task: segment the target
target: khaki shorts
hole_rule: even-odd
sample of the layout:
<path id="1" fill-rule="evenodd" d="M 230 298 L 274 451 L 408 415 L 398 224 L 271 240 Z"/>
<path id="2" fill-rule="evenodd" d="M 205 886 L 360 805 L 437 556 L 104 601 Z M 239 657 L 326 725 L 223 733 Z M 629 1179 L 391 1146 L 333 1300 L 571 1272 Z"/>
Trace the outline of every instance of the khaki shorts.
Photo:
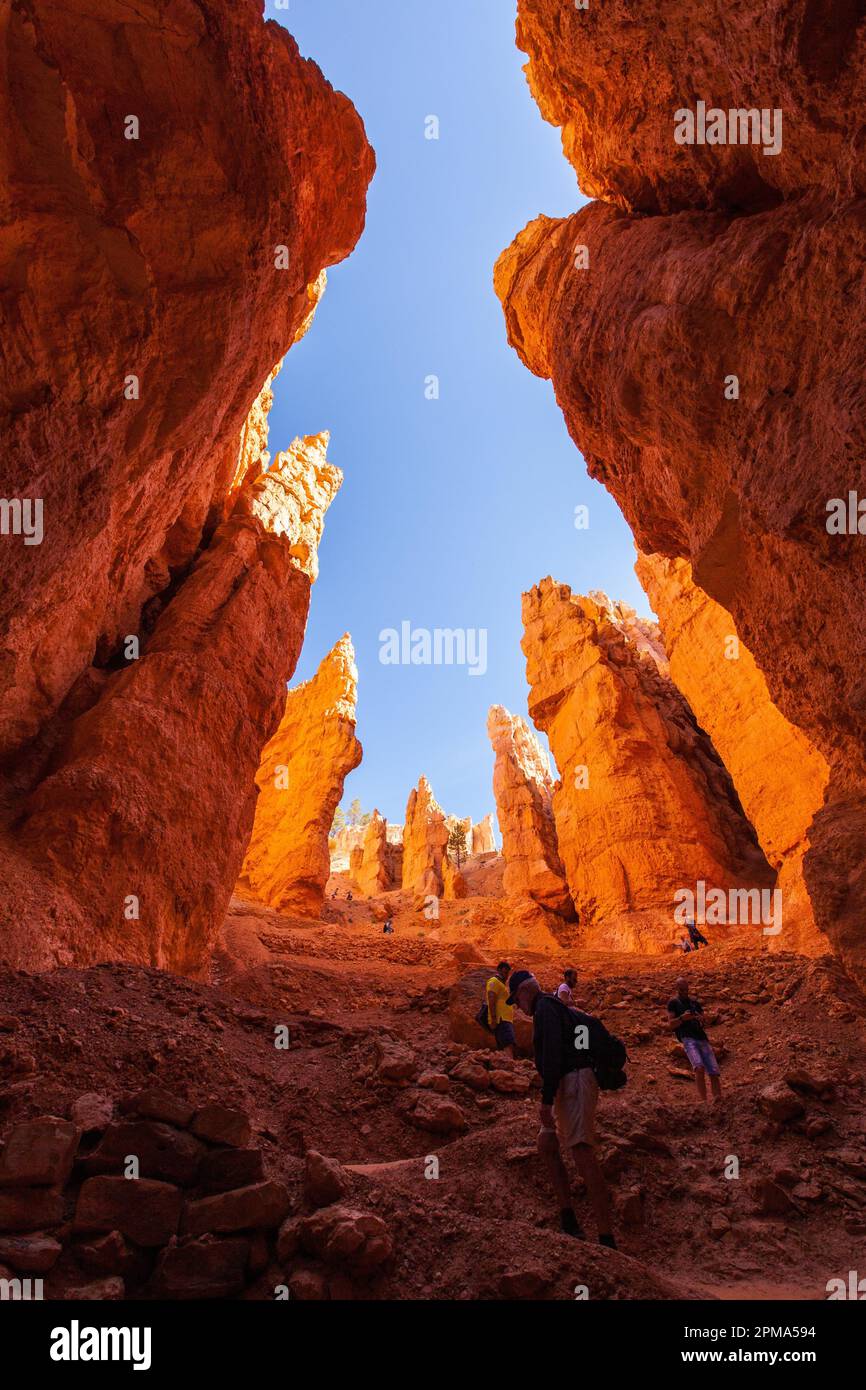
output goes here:
<path id="1" fill-rule="evenodd" d="M 599 1092 L 598 1084 L 591 1068 L 587 1067 L 566 1074 L 560 1082 L 555 1099 L 554 1112 L 560 1145 L 569 1148 L 579 1144 L 595 1145 L 595 1115 Z"/>

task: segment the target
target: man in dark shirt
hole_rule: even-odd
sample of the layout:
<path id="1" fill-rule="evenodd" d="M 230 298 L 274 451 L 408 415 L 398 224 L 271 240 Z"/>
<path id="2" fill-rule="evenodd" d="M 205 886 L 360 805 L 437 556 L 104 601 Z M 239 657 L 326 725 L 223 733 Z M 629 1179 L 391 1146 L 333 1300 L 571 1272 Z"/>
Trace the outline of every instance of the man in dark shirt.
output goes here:
<path id="1" fill-rule="evenodd" d="M 668 1002 L 669 1025 L 682 1045 L 693 1069 L 697 1091 L 701 1101 L 707 1101 L 706 1076 L 709 1075 L 713 1102 L 721 1100 L 721 1088 L 718 1062 L 701 1022 L 703 1011 L 701 1004 L 689 996 L 687 979 L 681 977 L 677 982 L 677 995 Z"/>
<path id="2" fill-rule="evenodd" d="M 563 1232 L 582 1238 L 583 1234 L 574 1210 L 568 1175 L 562 1156 L 562 1147 L 571 1148 L 576 1166 L 583 1179 L 597 1221 L 600 1244 L 615 1249 L 608 1189 L 596 1155 L 594 1122 L 599 1090 L 591 1065 L 590 1050 L 595 1040 L 608 1034 L 598 1019 L 562 1004 L 556 997 L 543 993 L 536 978 L 528 971 L 514 971 L 510 977 L 508 1003 L 514 1003 L 533 1019 L 533 1036 L 536 1068 L 542 1079 L 542 1088 L 538 1148 L 549 1170 L 560 1206 L 560 1225 Z"/>

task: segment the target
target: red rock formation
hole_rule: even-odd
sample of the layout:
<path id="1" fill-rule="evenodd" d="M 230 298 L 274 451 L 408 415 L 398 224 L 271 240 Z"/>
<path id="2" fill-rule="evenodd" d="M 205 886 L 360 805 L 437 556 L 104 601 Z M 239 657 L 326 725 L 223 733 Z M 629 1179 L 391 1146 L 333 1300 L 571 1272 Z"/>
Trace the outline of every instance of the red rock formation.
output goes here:
<path id="1" fill-rule="evenodd" d="M 10 59 L 3 72 L 5 246 L 0 398 L 5 447 L 4 495 L 44 499 L 44 544 L 0 549 L 0 641 L 3 649 L 1 749 L 7 754 L 35 735 L 94 657 L 101 666 L 113 657 L 126 634 L 139 631 L 139 611 L 192 559 L 214 503 L 219 505 L 236 471 L 238 436 L 262 382 L 308 322 L 323 267 L 345 258 L 359 238 L 373 159 L 357 114 L 278 24 L 264 24 L 255 0 L 208 0 L 175 7 L 167 25 L 163 6 L 148 0 L 128 10 L 31 0 L 8 15 L 5 42 Z"/>
<path id="2" fill-rule="evenodd" d="M 328 836 L 342 794 L 345 777 L 361 763 L 362 748 L 355 735 L 358 674 L 351 639 L 346 634 L 323 660 L 314 678 L 288 692 L 281 725 L 263 750 L 256 781 L 259 791 L 253 830 L 241 873 L 255 896 L 278 910 L 317 917 L 321 914 L 330 867 Z"/>
<path id="3" fill-rule="evenodd" d="M 7 905 L 0 912 L 0 957 L 27 965 L 118 956 L 186 969 L 198 968 L 227 899 L 252 819 L 252 779 L 262 744 L 273 733 L 302 640 L 318 530 L 339 478 L 309 441 L 258 483 L 272 367 L 306 328 L 324 283 L 323 268 L 346 257 L 361 232 L 373 159 L 359 117 L 254 0 L 207 0 L 166 8 L 147 0 L 132 8 L 27 0 L 5 16 L 0 102 L 6 135 L 0 193 L 6 230 L 0 276 L 0 412 L 5 444 L 4 493 L 43 501 L 44 540 L 37 546 L 6 536 L 0 547 L 0 751 L 7 774 L 3 824 L 20 827 L 24 857 L 2 840 Z M 129 636 L 140 641 L 141 660 L 130 660 Z M 138 896 L 140 919 L 124 916 Z"/>
<path id="4" fill-rule="evenodd" d="M 493 813 L 488 813 L 481 822 L 475 824 L 472 828 L 471 853 L 475 856 L 496 852 L 496 845 L 493 818 Z"/>
<path id="5" fill-rule="evenodd" d="M 642 551 L 689 560 L 695 583 L 728 612 L 767 683 L 771 701 L 826 759 L 831 770 L 825 804 L 813 823 L 804 868 L 815 919 L 850 966 L 866 969 L 862 923 L 866 902 L 866 701 L 864 693 L 866 558 L 857 535 L 828 533 L 828 502 L 866 496 L 866 421 L 863 403 L 866 345 L 856 326 L 864 240 L 859 194 L 864 181 L 857 123 L 864 90 L 864 45 L 859 11 L 773 0 L 749 17 L 702 1 L 659 24 L 657 13 L 637 14 L 621 0 L 585 12 L 567 10 L 552 0 L 521 0 L 519 41 L 530 53 L 529 78 L 544 114 L 564 127 L 564 144 L 584 187 L 619 205 L 593 204 L 569 219 L 531 223 L 499 261 L 496 278 L 512 342 L 532 371 L 551 380 L 571 432 L 593 476 L 605 483 L 622 507 Z M 785 121 L 782 153 L 768 157 L 758 144 L 677 145 L 673 113 L 700 100 L 720 108 L 781 109 Z"/>
<path id="6" fill-rule="evenodd" d="M 729 777 L 684 700 L 657 662 L 658 633 L 623 605 L 573 595 L 568 587 L 546 579 L 522 598 L 530 716 L 546 733 L 561 776 L 552 796 L 559 848 L 579 920 L 581 944 L 597 948 L 664 950 L 681 934 L 673 921 L 676 890 L 734 886 L 767 887 L 773 878 L 738 804 Z"/>
<path id="7" fill-rule="evenodd" d="M 503 706 L 494 706 L 489 710 L 487 729 L 495 756 L 493 786 L 502 838 L 502 852 L 506 862 L 502 885 L 509 896 L 530 898 L 541 906 L 568 920 L 574 920 L 575 912 L 558 847 L 553 811 L 553 783 L 547 758 L 535 736 L 521 717 L 512 715 Z"/>
<path id="8" fill-rule="evenodd" d="M 446 855 L 442 865 L 443 897 L 447 900 L 459 900 L 467 897 L 469 892 L 467 880 L 464 875 L 454 862 Z"/>
<path id="9" fill-rule="evenodd" d="M 371 820 L 364 829 L 362 846 L 352 854 L 352 883 L 358 890 L 368 896 L 374 896 L 399 888 L 402 880 L 402 847 L 391 842 L 388 837 L 389 826 L 378 810 L 374 810 Z"/>
<path id="10" fill-rule="evenodd" d="M 771 947 L 820 954 L 828 949 L 827 937 L 817 929 L 803 878 L 803 857 L 809 846 L 809 825 L 823 802 L 829 770 L 824 759 L 801 731 L 790 724 L 772 703 L 765 680 L 747 649 L 736 637 L 732 616 L 693 583 L 687 561 L 640 555 L 635 569 L 660 623 L 670 661 L 670 674 L 723 760 L 767 858 L 779 873 L 778 885 L 783 895 L 783 932 L 768 938 Z"/>
<path id="11" fill-rule="evenodd" d="M 54 758 L 52 770 L 27 799 L 14 850 L 23 857 L 15 871 L 32 878 L 25 897 L 41 926 L 41 951 L 85 962 L 113 956 L 188 972 L 200 967 L 227 907 L 252 827 L 263 730 L 273 729 L 285 703 L 285 672 L 294 668 L 302 644 L 324 513 L 340 485 L 342 474 L 325 460 L 324 439 L 316 436 L 278 456 L 271 471 L 241 490 L 232 512 L 161 615 L 139 659 L 101 680 L 97 700 L 76 720 Z"/>
<path id="12" fill-rule="evenodd" d="M 425 896 L 441 896 L 443 891 L 442 869 L 448 838 L 448 829 L 444 812 L 436 801 L 426 776 L 421 776 L 417 787 L 410 794 L 407 805 L 403 842 L 402 886 L 404 890 Z"/>

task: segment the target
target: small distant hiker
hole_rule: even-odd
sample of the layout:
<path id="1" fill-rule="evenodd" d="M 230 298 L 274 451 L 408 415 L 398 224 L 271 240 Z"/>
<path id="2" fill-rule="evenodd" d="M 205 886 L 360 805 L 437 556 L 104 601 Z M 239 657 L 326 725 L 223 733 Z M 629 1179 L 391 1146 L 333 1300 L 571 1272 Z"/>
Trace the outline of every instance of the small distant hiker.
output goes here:
<path id="1" fill-rule="evenodd" d="M 353 899 L 353 896 L 350 890 L 347 894 L 346 900 L 350 903 Z"/>
<path id="2" fill-rule="evenodd" d="M 584 1181 L 597 1224 L 600 1244 L 616 1250 L 608 1188 L 595 1152 L 595 1116 L 601 1080 L 608 1090 L 624 1085 L 625 1050 L 597 1018 L 564 1005 L 556 996 L 543 993 L 534 974 L 520 969 L 511 975 L 508 1000 L 533 1018 L 535 1063 L 542 1085 L 538 1148 L 548 1168 L 560 1206 L 560 1227 L 563 1232 L 581 1239 L 585 1237 L 573 1207 L 568 1173 L 563 1160 L 563 1149 L 570 1148 L 577 1168 Z"/>
<path id="3" fill-rule="evenodd" d="M 677 982 L 677 994 L 667 1005 L 671 1027 L 684 1049 L 693 1070 L 697 1091 L 701 1101 L 707 1101 L 706 1076 L 709 1075 L 713 1104 L 721 1099 L 720 1069 L 715 1054 L 702 1025 L 703 1008 L 698 1001 L 690 997 L 688 991 L 689 981 L 681 977 Z"/>
<path id="4" fill-rule="evenodd" d="M 394 931 L 392 919 L 390 918 L 386 920 L 383 926 L 383 934 L 393 934 Z"/>
<path id="5" fill-rule="evenodd" d="M 577 972 L 575 968 L 569 966 L 563 970 L 563 980 L 555 991 L 555 997 L 568 1007 L 577 1008 L 577 1003 L 574 993 L 577 983 Z"/>
<path id="6" fill-rule="evenodd" d="M 702 943 L 705 946 L 709 946 L 708 940 L 702 935 L 694 921 L 690 919 L 686 922 L 686 926 L 692 946 L 692 949 L 697 950 Z"/>
<path id="7" fill-rule="evenodd" d="M 482 1014 L 486 1006 L 486 1027 L 493 1032 L 498 1050 L 510 1057 L 514 1058 L 515 1036 L 513 1025 L 513 1004 L 508 998 L 508 988 L 506 983 L 511 970 L 509 962 L 502 960 L 497 965 L 495 972 L 487 982 L 485 990 L 485 1004 L 482 1008 Z"/>

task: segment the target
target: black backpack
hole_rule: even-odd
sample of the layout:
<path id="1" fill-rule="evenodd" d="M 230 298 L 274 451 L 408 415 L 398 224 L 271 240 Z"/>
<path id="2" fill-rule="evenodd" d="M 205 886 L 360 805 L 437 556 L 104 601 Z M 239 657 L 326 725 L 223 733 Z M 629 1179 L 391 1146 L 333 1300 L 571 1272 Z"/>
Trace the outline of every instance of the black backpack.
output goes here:
<path id="1" fill-rule="evenodd" d="M 606 1032 L 591 1042 L 589 1050 L 591 1066 L 600 1090 L 605 1091 L 615 1091 L 623 1088 L 628 1083 L 624 1068 L 628 1060 L 627 1049 L 620 1039 Z"/>

